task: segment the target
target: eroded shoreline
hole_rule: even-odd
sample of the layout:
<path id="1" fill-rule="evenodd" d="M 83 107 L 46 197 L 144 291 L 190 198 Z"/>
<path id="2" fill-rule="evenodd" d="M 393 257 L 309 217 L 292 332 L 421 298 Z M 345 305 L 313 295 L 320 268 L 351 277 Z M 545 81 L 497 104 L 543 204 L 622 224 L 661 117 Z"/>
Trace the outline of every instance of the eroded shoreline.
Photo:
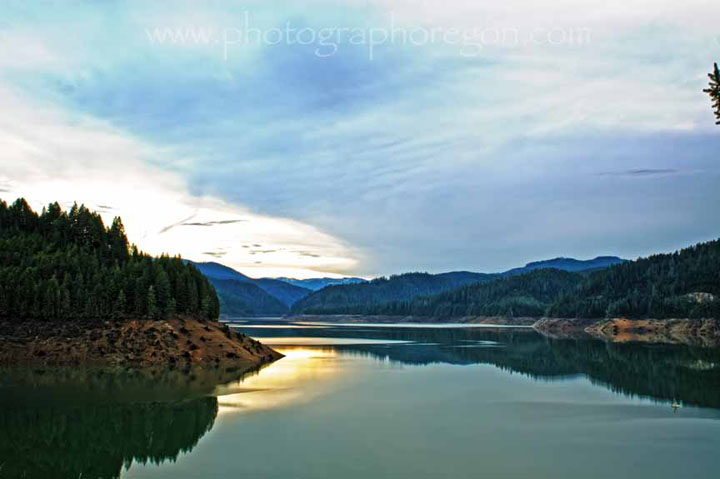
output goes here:
<path id="1" fill-rule="evenodd" d="M 227 325 L 214 321 L 185 318 L 177 318 L 168 320 L 74 321 L 51 322 L 39 321 L 0 321 L 0 364 L 7 365 L 37 364 L 44 365 L 132 365 L 139 366 L 201 364 L 214 365 L 238 363 L 261 365 L 279 359 L 282 355 L 252 338 L 231 330 Z"/>

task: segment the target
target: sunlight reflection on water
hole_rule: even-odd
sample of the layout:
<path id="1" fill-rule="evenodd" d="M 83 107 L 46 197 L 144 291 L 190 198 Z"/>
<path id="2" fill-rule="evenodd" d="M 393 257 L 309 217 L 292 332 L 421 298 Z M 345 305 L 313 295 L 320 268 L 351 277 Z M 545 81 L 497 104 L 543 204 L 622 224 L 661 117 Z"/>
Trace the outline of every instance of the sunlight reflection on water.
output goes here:
<path id="1" fill-rule="evenodd" d="M 329 346 L 334 345 L 340 346 L 355 345 L 359 345 L 406 344 L 413 341 L 380 339 L 348 338 L 314 337 L 295 337 L 289 336 L 287 337 L 264 337 L 260 338 L 263 343 L 270 346 L 321 346 L 325 345 Z"/>
<path id="2" fill-rule="evenodd" d="M 332 381 L 337 379 L 341 369 L 336 361 L 328 361 L 328 359 L 337 359 L 337 353 L 330 348 L 285 347 L 287 348 L 274 348 L 286 356 L 261 370 L 257 374 L 235 382 L 217 387 L 216 392 L 219 403 L 219 414 L 240 413 L 271 409 L 294 403 L 309 401 L 327 392 Z"/>

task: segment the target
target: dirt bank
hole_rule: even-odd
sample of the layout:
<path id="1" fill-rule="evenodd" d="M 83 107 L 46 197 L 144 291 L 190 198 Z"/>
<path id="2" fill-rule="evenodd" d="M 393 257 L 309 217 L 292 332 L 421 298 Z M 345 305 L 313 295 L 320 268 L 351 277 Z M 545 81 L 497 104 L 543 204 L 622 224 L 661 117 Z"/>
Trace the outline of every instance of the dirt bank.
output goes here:
<path id="1" fill-rule="evenodd" d="M 534 329 L 546 335 L 556 337 L 586 335 L 585 330 L 588 327 L 593 325 L 599 321 L 596 319 L 571 319 L 549 318 L 541 318 L 533 324 Z"/>
<path id="2" fill-rule="evenodd" d="M 28 322 L 0 321 L 0 364 L 91 365 L 136 365 L 141 366 L 162 365 L 252 363 L 258 365 L 283 357 L 279 353 L 251 338 L 233 331 L 223 323 L 191 319 L 159 320 Z"/>

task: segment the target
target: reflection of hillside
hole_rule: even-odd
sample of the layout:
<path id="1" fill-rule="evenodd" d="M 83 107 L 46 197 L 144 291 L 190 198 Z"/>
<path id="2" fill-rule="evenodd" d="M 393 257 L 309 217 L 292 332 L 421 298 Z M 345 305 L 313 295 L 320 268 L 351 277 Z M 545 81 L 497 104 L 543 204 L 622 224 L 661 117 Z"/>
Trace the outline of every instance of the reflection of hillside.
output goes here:
<path id="1" fill-rule="evenodd" d="M 501 329 L 479 328 L 456 329 L 444 328 L 376 328 L 359 326 L 355 328 L 292 329 L 293 336 L 334 337 L 412 341 L 417 344 L 386 344 L 334 346 L 336 350 L 352 354 L 366 355 L 385 360 L 417 365 L 436 363 L 465 364 L 492 364 L 500 368 L 542 379 L 546 379 L 581 374 L 588 376 L 590 380 L 617 392 L 665 400 L 676 400 L 695 405 L 720 408 L 720 349 L 695 348 L 681 345 L 616 344 L 590 339 L 548 339 L 529 329 Z M 268 336 L 288 334 L 288 330 L 264 330 L 263 335 Z"/>
<path id="2" fill-rule="evenodd" d="M 161 368 L 125 369 L 53 367 L 43 369 L 39 368 L 12 368 L 0 369 L 0 405 L 14 402 L 26 405 L 30 403 L 45 404 L 47 398 L 51 396 L 54 404 L 62 402 L 75 405 L 79 403 L 116 403 L 150 401 L 168 401 L 180 398 L 195 398 L 211 395 L 216 385 L 234 381 L 254 372 L 254 367 L 239 368 L 235 367 L 219 368 L 197 367 L 185 370 Z"/>
<path id="3" fill-rule="evenodd" d="M 720 349 L 704 349 L 670 345 L 616 344 L 590 340 L 582 341 L 565 341 L 553 340 L 549 343 L 558 363 L 571 365 L 594 381 L 616 392 L 666 400 L 678 400 L 690 404 L 708 407 L 720 408 Z"/>
<path id="4" fill-rule="evenodd" d="M 238 378 L 241 373 L 199 371 L 156 376 L 154 386 L 149 386 L 153 376 L 143 372 L 108 372 L 74 370 L 37 372 L 4 370 L 0 376 L 0 478 L 118 478 L 124 465 L 129 466 L 133 461 L 158 463 L 169 460 L 174 461 L 179 454 L 191 450 L 205 433 L 211 429 L 218 411 L 217 398 L 205 395 L 212 392 L 215 384 L 213 380 Z M 153 389 L 148 397 L 148 390 L 133 399 L 132 391 L 141 392 L 145 388 Z M 18 399 L 26 392 L 32 400 L 28 403 Z M 128 388 L 122 396 L 112 396 L 123 388 Z M 42 395 L 53 400 L 41 403 Z"/>
<path id="5" fill-rule="evenodd" d="M 17 478 L 119 478 L 123 466 L 133 461 L 158 463 L 168 460 L 175 460 L 180 453 L 190 451 L 203 435 L 212 428 L 217 411 L 217 400 L 212 397 L 166 403 L 159 402 L 85 406 L 74 408 L 3 408 L 0 412 L 0 455 L 3 459 L 0 477 Z"/>
<path id="6" fill-rule="evenodd" d="M 532 341 L 525 337 L 520 342 L 516 336 L 499 341 L 503 346 L 487 347 L 455 347 L 450 345 L 425 348 L 417 347 L 418 356 L 414 356 L 413 347 L 388 347 L 383 351 L 360 347 L 355 348 L 380 357 L 414 364 L 431 362 L 474 363 L 493 364 L 501 368 L 530 375 L 536 378 L 547 378 L 578 374 L 582 374 L 616 392 L 666 400 L 680 400 L 686 403 L 709 407 L 720 408 L 720 349 L 694 349 L 686 346 L 621 344 L 614 344 L 591 340 L 547 340 L 538 336 Z"/>

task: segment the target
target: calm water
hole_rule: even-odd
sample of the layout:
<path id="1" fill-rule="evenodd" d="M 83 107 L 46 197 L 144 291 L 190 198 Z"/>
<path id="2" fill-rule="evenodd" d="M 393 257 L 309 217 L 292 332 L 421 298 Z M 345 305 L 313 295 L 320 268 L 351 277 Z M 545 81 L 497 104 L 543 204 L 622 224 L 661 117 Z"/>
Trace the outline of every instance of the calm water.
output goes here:
<path id="1" fill-rule="evenodd" d="M 402 327 L 267 322 L 234 324 L 239 330 L 275 346 L 287 357 L 258 371 L 175 371 L 116 372 L 77 370 L 11 370 L 0 373 L 0 477 L 167 478 L 476 478 L 480 477 L 577 478 L 715 478 L 720 470 L 720 350 L 666 345 L 610 344 L 588 340 L 551 340 L 524 328 Z M 674 412 L 673 401 L 683 406 Z"/>

